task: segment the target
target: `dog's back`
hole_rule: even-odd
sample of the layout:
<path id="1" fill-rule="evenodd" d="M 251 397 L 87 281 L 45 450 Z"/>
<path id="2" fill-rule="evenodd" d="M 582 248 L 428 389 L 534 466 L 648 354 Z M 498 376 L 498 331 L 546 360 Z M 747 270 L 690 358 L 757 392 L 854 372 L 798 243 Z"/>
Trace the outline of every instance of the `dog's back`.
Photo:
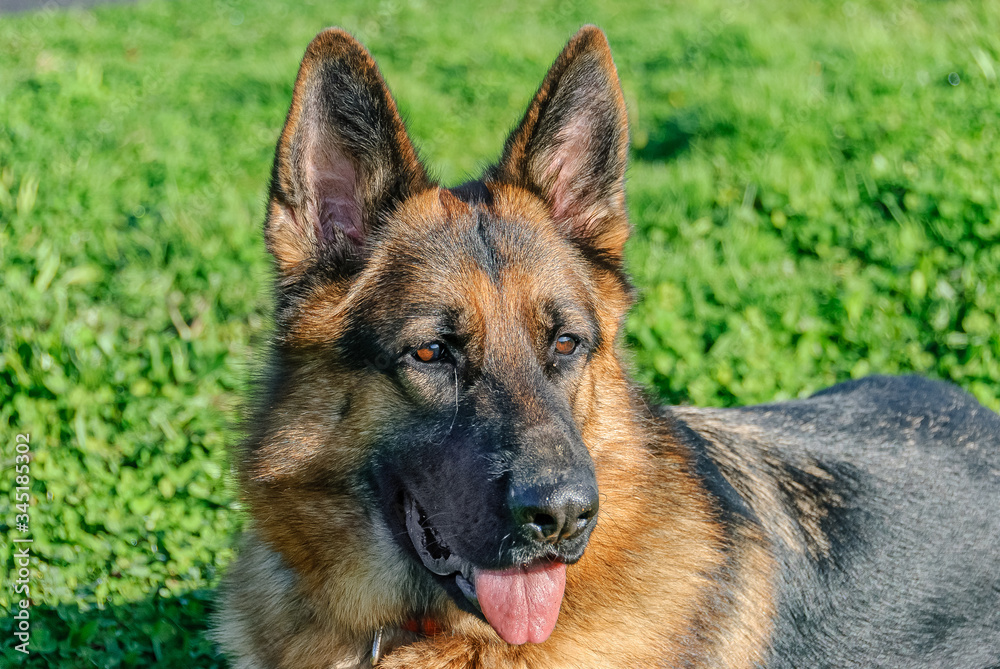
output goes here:
<path id="1" fill-rule="evenodd" d="M 915 377 L 874 377 L 838 385 L 804 400 L 725 410 L 684 408 L 668 409 L 667 415 L 691 428 L 698 434 L 688 436 L 715 461 L 774 541 L 781 564 L 770 667 L 993 667 L 1000 661 L 1000 444 L 1000 417 L 952 386 Z"/>

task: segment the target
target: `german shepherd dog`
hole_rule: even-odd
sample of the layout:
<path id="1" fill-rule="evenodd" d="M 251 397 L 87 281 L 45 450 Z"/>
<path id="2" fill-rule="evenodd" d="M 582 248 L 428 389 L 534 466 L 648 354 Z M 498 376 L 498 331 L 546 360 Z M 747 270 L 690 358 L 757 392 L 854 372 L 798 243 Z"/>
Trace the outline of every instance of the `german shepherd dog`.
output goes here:
<path id="1" fill-rule="evenodd" d="M 871 378 L 839 385 L 807 399 L 739 409 L 648 408 L 623 364 L 621 327 L 634 293 L 623 270 L 623 247 L 629 234 L 624 195 L 628 134 L 625 105 L 607 41 L 599 29 L 586 26 L 572 38 L 549 71 L 499 158 L 480 178 L 451 189 L 439 186 L 425 172 L 374 59 L 350 34 L 333 28 L 320 33 L 306 50 L 276 153 L 264 232 L 276 269 L 276 330 L 238 463 L 239 480 L 251 517 L 242 549 L 224 584 L 215 636 L 238 669 L 443 668 L 781 667 L 1000 667 L 1000 418 L 955 387 L 917 378 Z"/>

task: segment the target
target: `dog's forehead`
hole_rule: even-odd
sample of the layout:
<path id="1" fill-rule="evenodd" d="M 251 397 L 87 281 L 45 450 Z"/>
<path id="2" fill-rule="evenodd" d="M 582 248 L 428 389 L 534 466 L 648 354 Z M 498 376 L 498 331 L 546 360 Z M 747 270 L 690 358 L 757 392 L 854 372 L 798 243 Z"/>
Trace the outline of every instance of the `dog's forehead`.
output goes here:
<path id="1" fill-rule="evenodd" d="M 453 291 L 475 279 L 474 284 L 486 279 L 499 287 L 517 281 L 519 290 L 531 292 L 579 278 L 582 269 L 573 248 L 556 230 L 544 205 L 530 193 L 474 182 L 454 189 L 436 189 L 406 202 L 396 214 L 382 245 L 385 272 L 421 282 L 428 292 Z"/>
<path id="2" fill-rule="evenodd" d="M 378 324 L 376 329 L 383 333 L 394 332 L 402 339 L 430 336 L 437 327 L 476 336 L 520 338 L 524 333 L 544 330 L 557 322 L 573 325 L 582 332 L 592 330 L 595 308 L 589 296 L 593 293 L 587 262 L 555 228 L 544 205 L 529 194 L 508 194 L 493 186 L 491 199 L 468 202 L 441 188 L 413 197 L 397 210 L 376 245 L 355 294 L 364 305 L 364 321 Z"/>

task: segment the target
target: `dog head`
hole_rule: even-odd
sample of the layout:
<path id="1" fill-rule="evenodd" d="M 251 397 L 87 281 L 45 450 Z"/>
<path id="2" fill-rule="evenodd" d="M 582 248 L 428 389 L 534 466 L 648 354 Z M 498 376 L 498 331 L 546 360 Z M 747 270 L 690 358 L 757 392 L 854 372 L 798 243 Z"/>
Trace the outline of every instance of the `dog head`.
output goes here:
<path id="1" fill-rule="evenodd" d="M 623 197 L 628 134 L 624 102 L 606 39 L 598 29 L 587 26 L 572 38 L 547 75 L 518 126 L 506 141 L 500 160 L 479 179 L 449 190 L 433 182 L 420 162 L 374 60 L 349 34 L 331 28 L 309 45 L 294 88 L 293 101 L 276 152 L 264 235 L 276 266 L 277 327 L 269 379 L 243 460 L 242 477 L 260 530 L 309 583 L 352 607 L 352 616 L 373 627 L 452 604 L 487 621 L 509 643 L 542 642 L 553 629 L 563 593 L 566 566 L 581 558 L 598 517 L 602 435 L 613 429 L 601 408 L 624 382 L 615 351 L 619 329 L 631 299 L 621 260 L 629 229 Z"/>

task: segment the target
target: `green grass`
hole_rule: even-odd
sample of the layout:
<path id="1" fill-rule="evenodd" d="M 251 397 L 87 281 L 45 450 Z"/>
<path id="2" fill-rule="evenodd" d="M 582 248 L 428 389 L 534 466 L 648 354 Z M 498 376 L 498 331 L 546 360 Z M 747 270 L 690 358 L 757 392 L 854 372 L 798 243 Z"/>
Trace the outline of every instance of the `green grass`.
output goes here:
<path id="1" fill-rule="evenodd" d="M 628 260 L 642 299 L 627 325 L 639 378 L 666 401 L 729 405 L 800 396 L 837 381 L 871 373 L 917 372 L 953 380 L 996 411 L 1000 405 L 1000 126 L 996 123 L 1000 84 L 1000 6 L 995 3 L 734 1 L 704 0 L 649 7 L 650 3 L 533 2 L 494 3 L 476 10 L 427 2 L 237 3 L 179 1 L 0 17 L 0 345 L 0 420 L 6 427 L 0 459 L 0 564 L 12 567 L 14 434 L 31 432 L 34 634 L 28 659 L 13 651 L 12 618 L 0 618 L 0 655 L 8 664 L 32 667 L 224 667 L 204 637 L 213 586 L 230 558 L 242 518 L 229 478 L 226 452 L 256 346 L 267 333 L 269 268 L 260 236 L 265 183 L 299 59 L 310 38 L 324 25 L 341 24 L 362 39 L 378 59 L 426 159 L 446 182 L 457 182 L 491 160 L 566 38 L 584 22 L 599 23 L 610 36 L 632 116 L 633 152 L 628 191 L 635 230 Z M 9 611 L 15 598 L 2 580 L 0 610 Z"/>

